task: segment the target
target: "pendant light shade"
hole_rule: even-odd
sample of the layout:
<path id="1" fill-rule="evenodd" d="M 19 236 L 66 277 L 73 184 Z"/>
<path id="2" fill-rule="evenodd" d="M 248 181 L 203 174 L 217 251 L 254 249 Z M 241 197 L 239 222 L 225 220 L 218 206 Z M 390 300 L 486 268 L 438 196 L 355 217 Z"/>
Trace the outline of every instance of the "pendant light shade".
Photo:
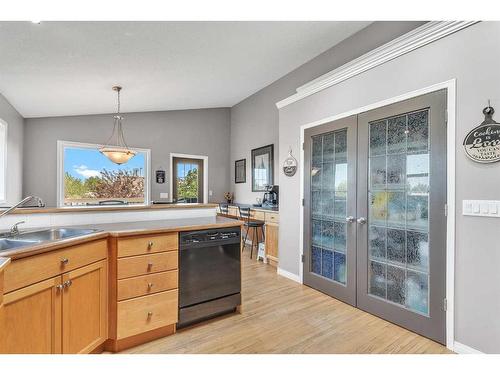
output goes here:
<path id="1" fill-rule="evenodd" d="M 117 114 L 113 118 L 114 122 L 113 131 L 105 146 L 99 148 L 99 151 L 114 163 L 119 165 L 128 162 L 137 152 L 133 150 L 130 150 L 125 141 L 122 125 L 122 120 L 124 119 L 120 114 L 120 92 L 123 87 L 115 86 L 112 89 L 117 92 Z"/>

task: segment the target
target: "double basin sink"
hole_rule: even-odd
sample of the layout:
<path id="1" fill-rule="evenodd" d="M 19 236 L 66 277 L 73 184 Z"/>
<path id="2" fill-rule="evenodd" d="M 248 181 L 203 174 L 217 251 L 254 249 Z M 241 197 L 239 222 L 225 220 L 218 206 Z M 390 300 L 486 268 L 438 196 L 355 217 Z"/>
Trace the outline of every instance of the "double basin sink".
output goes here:
<path id="1" fill-rule="evenodd" d="M 52 228 L 50 229 L 37 230 L 11 235 L 10 233 L 4 234 L 0 234 L 0 256 L 2 251 L 5 251 L 28 246 L 32 246 L 45 243 L 53 242 L 70 238 L 88 235 L 96 232 L 99 230 L 93 229 L 63 228 Z"/>

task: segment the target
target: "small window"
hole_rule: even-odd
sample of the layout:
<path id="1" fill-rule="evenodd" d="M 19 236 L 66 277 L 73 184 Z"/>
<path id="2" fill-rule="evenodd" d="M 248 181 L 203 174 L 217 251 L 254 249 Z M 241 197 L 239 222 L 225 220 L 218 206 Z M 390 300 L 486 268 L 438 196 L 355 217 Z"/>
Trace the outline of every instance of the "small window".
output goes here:
<path id="1" fill-rule="evenodd" d="M 0 119 L 0 202 L 6 202 L 6 169 L 7 147 L 7 123 Z"/>
<path id="2" fill-rule="evenodd" d="M 203 160 L 199 159 L 185 158 L 173 157 L 173 166 L 174 174 L 173 178 L 174 182 L 173 189 L 173 200 L 178 203 L 203 203 Z"/>
<path id="3" fill-rule="evenodd" d="M 125 164 L 118 165 L 113 163 L 105 156 L 98 151 L 100 145 L 58 141 L 58 160 L 59 164 L 58 177 L 59 181 L 58 188 L 59 206 L 63 207 L 74 206 L 130 205 L 148 205 L 150 188 L 149 169 L 150 150 L 133 148 L 138 153 Z"/>

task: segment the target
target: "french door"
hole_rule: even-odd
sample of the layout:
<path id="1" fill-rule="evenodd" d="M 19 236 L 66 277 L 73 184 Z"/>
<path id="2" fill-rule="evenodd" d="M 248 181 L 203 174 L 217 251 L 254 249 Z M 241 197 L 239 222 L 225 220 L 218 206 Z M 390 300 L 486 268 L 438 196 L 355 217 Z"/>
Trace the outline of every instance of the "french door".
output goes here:
<path id="1" fill-rule="evenodd" d="M 445 119 L 446 91 L 439 91 L 309 129 L 305 132 L 304 249 L 304 283 L 336 298 L 437 341 L 445 344 L 445 313 L 444 308 L 446 265 L 446 124 Z"/>

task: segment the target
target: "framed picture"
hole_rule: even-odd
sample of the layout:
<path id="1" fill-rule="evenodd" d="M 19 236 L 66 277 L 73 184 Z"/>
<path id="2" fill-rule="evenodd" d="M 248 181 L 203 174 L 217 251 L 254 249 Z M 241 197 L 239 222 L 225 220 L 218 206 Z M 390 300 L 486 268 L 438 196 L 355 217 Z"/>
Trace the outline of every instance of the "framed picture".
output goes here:
<path id="1" fill-rule="evenodd" d="M 235 183 L 246 183 L 246 159 L 235 160 Z"/>
<path id="2" fill-rule="evenodd" d="M 252 166 L 252 192 L 262 192 L 266 191 L 266 185 L 273 185 L 274 176 L 273 165 L 274 164 L 273 157 L 274 145 L 271 144 L 266 146 L 251 150 Z"/>

